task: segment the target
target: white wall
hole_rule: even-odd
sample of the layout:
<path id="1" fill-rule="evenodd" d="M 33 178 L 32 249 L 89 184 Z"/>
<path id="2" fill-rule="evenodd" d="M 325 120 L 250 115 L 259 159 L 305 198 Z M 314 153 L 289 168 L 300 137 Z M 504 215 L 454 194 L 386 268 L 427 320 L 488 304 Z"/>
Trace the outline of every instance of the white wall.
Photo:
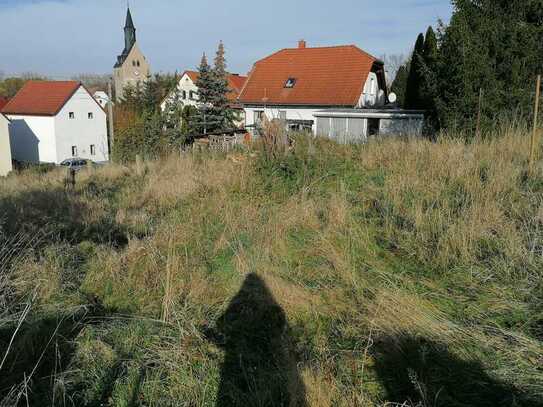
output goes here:
<path id="1" fill-rule="evenodd" d="M 314 117 L 314 113 L 323 109 L 321 108 L 288 107 L 265 107 L 267 108 L 261 107 L 245 107 L 245 121 L 246 126 L 253 126 L 255 123 L 255 111 L 264 111 L 269 120 L 281 118 L 281 112 L 286 112 L 286 120 L 309 120 L 313 121 L 313 132 L 316 132 L 316 118 Z"/>
<path id="2" fill-rule="evenodd" d="M 381 119 L 380 124 L 380 135 L 413 135 L 418 136 L 422 134 L 424 122 L 422 119 Z"/>
<path id="3" fill-rule="evenodd" d="M 198 95 L 197 97 L 198 88 L 186 73 L 180 79 L 177 86 L 178 94 L 178 101 L 182 102 L 184 106 L 190 105 L 196 107 L 198 104 Z M 161 110 L 164 111 L 166 107 L 167 102 L 174 102 L 174 93 L 172 92 L 161 104 Z M 194 95 L 192 100 L 190 98 L 190 92 L 192 91 Z M 186 99 L 183 99 L 183 90 L 186 94 Z"/>
<path id="4" fill-rule="evenodd" d="M 8 115 L 8 119 L 11 121 L 10 128 L 10 139 L 12 155 L 13 159 L 24 162 L 37 163 L 41 162 L 46 163 L 57 163 L 55 132 L 55 121 L 53 116 L 38 116 Z"/>
<path id="5" fill-rule="evenodd" d="M 107 133 L 106 114 L 104 111 L 88 92 L 81 86 L 72 97 L 64 106 L 55 118 L 56 146 L 56 164 L 72 156 L 72 146 L 77 146 L 77 156 L 83 158 L 98 162 L 108 161 L 109 157 Z M 95 155 L 91 154 L 91 145 L 95 145 Z M 69 118 L 69 112 L 74 112 L 74 119 Z M 92 118 L 89 119 L 88 113 L 92 113 Z"/>
<path id="6" fill-rule="evenodd" d="M 96 91 L 93 96 L 102 107 L 102 108 L 106 108 L 107 103 L 109 102 L 109 98 L 107 94 L 105 92 L 101 91 Z"/>
<path id="7" fill-rule="evenodd" d="M 12 160 L 10 143 L 9 136 L 9 123 L 7 119 L 0 113 L 0 176 L 4 176 L 8 174 L 12 169 Z"/>
<path id="8" fill-rule="evenodd" d="M 375 72 L 370 72 L 364 86 L 363 92 L 361 96 L 357 107 L 377 107 L 384 106 L 386 101 L 385 96 L 384 90 L 380 88 L 378 78 Z"/>

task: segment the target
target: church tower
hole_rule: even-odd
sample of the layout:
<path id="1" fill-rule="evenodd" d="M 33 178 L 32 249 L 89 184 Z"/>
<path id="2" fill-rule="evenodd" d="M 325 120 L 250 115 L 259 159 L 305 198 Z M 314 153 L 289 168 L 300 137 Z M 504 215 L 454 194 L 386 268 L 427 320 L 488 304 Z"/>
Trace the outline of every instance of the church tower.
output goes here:
<path id="1" fill-rule="evenodd" d="M 115 96 L 117 101 L 123 98 L 124 92 L 124 88 L 129 85 L 136 86 L 140 86 L 151 74 L 150 66 L 145 57 L 138 46 L 136 38 L 136 30 L 131 13 L 130 8 L 128 8 L 124 30 L 125 44 L 122 53 L 117 57 L 117 61 L 114 67 L 114 74 Z"/>

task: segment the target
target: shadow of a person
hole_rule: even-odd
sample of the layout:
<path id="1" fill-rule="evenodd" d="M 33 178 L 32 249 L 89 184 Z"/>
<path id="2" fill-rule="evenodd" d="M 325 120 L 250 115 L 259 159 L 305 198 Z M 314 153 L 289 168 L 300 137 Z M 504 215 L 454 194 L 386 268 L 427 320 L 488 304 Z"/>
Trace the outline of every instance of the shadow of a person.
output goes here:
<path id="1" fill-rule="evenodd" d="M 216 407 L 247 406 L 273 406 L 306 407 L 306 400 L 304 384 L 298 372 L 293 350 L 293 341 L 289 334 L 289 327 L 284 313 L 273 297 L 263 280 L 255 274 L 250 274 L 246 278 L 239 292 L 232 300 L 224 314 L 219 318 L 214 329 L 208 333 L 208 338 L 224 349 L 225 353 L 217 399 Z"/>
<path id="2" fill-rule="evenodd" d="M 402 335 L 394 337 L 381 337 L 376 340 L 374 348 L 375 366 L 376 372 L 386 391 L 387 400 L 397 405 L 408 402 L 412 405 L 425 405 L 455 407 L 475 406 L 488 407 L 543 407 L 543 400 L 533 395 L 529 395 L 509 384 L 501 382 L 487 373 L 483 365 L 475 360 L 463 360 L 452 354 L 445 345 L 420 337 Z"/>

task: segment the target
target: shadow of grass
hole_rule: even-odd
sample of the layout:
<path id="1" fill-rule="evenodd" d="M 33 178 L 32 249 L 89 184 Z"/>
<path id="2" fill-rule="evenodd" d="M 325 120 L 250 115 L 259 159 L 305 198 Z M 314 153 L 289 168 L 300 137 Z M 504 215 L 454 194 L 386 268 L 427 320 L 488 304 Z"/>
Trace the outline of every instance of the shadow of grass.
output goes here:
<path id="1" fill-rule="evenodd" d="M 88 197 L 83 196 L 80 192 L 70 191 L 60 187 L 52 187 L 48 189 L 40 189 L 25 191 L 6 197 L 0 198 L 0 244 L 2 244 L 2 236 L 12 236 L 18 233 L 30 236 L 45 232 L 50 237 L 47 243 L 51 240 L 61 241 L 65 240 L 75 244 L 85 241 L 89 241 L 99 244 L 111 244 L 116 247 L 122 247 L 129 243 L 125 232 L 115 220 L 114 213 L 107 213 L 99 217 L 96 221 L 88 223 L 84 221 L 92 211 L 87 201 Z"/>
<path id="2" fill-rule="evenodd" d="M 104 309 L 99 306 L 93 307 L 82 307 L 75 313 L 68 315 L 49 316 L 42 318 L 23 322 L 19 330 L 15 325 L 8 326 L 0 330 L 0 340 L 1 358 L 7 355 L 0 373 L 0 405 L 15 405 L 28 403 L 32 405 L 53 405 L 55 396 L 54 387 L 55 378 L 68 367 L 75 350 L 75 340 L 84 327 L 93 321 L 105 315 Z"/>
<path id="3" fill-rule="evenodd" d="M 404 336 L 402 337 L 383 337 L 377 341 L 374 348 L 375 368 L 379 378 L 386 392 L 388 402 L 401 404 L 406 402 L 416 406 L 432 406 L 463 407 L 468 406 L 497 407 L 524 406 L 539 407 L 543 406 L 543 400 L 532 398 L 510 384 L 503 383 L 489 376 L 481 364 L 474 360 L 462 360 L 450 353 L 445 346 L 422 338 Z"/>

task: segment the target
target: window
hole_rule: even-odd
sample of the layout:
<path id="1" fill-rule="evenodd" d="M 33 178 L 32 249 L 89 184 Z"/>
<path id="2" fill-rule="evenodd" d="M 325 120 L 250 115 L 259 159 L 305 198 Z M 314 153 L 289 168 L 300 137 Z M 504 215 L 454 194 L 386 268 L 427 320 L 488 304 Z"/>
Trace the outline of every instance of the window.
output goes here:
<path id="1" fill-rule="evenodd" d="M 96 155 L 95 145 L 90 145 L 90 153 L 92 156 Z"/>
<path id="2" fill-rule="evenodd" d="M 93 112 L 89 112 L 88 115 L 88 119 L 93 119 Z"/>
<path id="3" fill-rule="evenodd" d="M 286 121 L 287 119 L 287 112 L 285 111 L 279 111 L 279 119 L 282 121 Z"/>
<path id="4" fill-rule="evenodd" d="M 137 64 L 137 66 L 140 67 L 140 62 L 138 59 Z"/>
<path id="5" fill-rule="evenodd" d="M 189 91 L 189 99 L 191 100 L 195 100 L 196 98 L 196 92 L 192 91 Z"/>
<path id="6" fill-rule="evenodd" d="M 75 113 L 73 112 L 69 112 L 69 119 L 75 119 Z"/>
<path id="7" fill-rule="evenodd" d="M 77 146 L 73 146 L 71 147 L 72 157 L 76 157 L 77 155 Z"/>
<path id="8" fill-rule="evenodd" d="M 254 112 L 254 123 L 257 124 L 261 124 L 264 119 L 264 111 L 260 111 L 260 110 Z"/>
<path id="9" fill-rule="evenodd" d="M 296 83 L 296 79 L 294 78 L 289 78 L 286 82 L 284 87 L 287 88 L 292 88 L 294 87 Z"/>
<path id="10" fill-rule="evenodd" d="M 136 61 L 134 60 L 133 59 L 132 64 L 135 68 L 136 64 Z"/>
<path id="11" fill-rule="evenodd" d="M 182 99 L 185 100 L 187 99 L 187 93 L 184 89 L 182 92 Z"/>

